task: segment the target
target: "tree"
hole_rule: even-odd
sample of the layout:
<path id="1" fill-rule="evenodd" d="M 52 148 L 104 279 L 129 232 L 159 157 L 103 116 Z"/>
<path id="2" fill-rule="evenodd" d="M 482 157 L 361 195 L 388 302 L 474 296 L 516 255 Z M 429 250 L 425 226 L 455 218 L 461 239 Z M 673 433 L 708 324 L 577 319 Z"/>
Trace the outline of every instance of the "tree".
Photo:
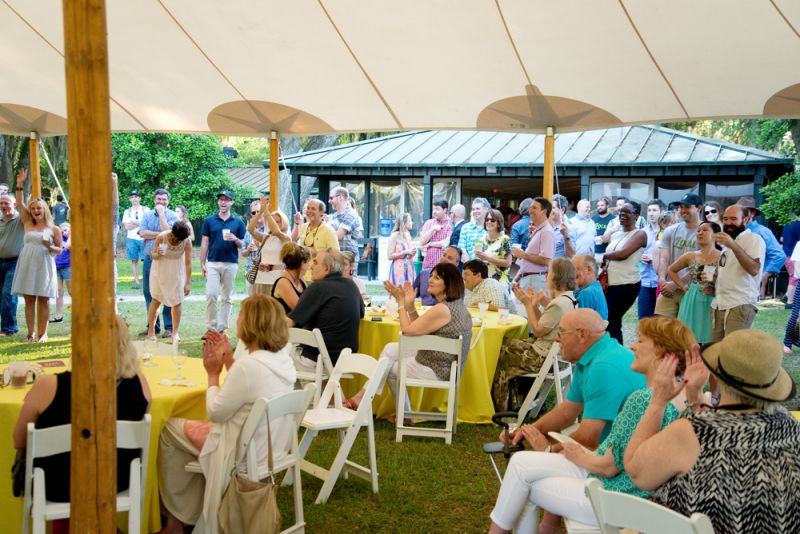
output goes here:
<path id="1" fill-rule="evenodd" d="M 255 193 L 251 189 L 236 186 L 228 176 L 225 169 L 232 166 L 232 159 L 222 153 L 222 145 L 216 137 L 208 135 L 153 133 L 149 134 L 112 134 L 113 167 L 119 177 L 120 199 L 126 199 L 131 190 L 137 190 L 144 200 L 151 199 L 154 191 L 159 188 L 167 189 L 171 195 L 170 206 L 185 205 L 192 220 L 205 217 L 217 211 L 216 197 L 218 192 L 224 189 L 231 190 L 240 204 L 246 199 L 254 197 Z"/>

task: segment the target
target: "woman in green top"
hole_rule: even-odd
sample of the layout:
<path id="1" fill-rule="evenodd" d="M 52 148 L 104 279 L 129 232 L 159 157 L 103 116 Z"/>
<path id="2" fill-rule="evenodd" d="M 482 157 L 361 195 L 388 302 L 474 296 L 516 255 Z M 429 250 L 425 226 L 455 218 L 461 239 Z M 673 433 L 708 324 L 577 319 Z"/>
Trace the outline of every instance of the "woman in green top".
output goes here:
<path id="1" fill-rule="evenodd" d="M 519 452 L 513 456 L 507 470 L 494 508 L 491 514 L 492 523 L 489 533 L 502 533 L 511 531 L 547 533 L 560 531 L 560 515 L 585 524 L 596 525 L 596 520 L 590 502 L 584 491 L 585 479 L 590 476 L 600 478 L 606 489 L 647 497 L 648 493 L 637 488 L 624 470 L 623 457 L 628 443 L 651 398 L 652 392 L 648 387 L 634 392 L 629 396 L 612 425 L 610 433 L 594 453 L 585 452 L 580 445 L 567 443 L 563 444 L 564 454 L 541 452 Z M 699 348 L 690 329 L 679 320 L 665 317 L 650 317 L 639 322 L 638 340 L 631 346 L 635 356 L 631 369 L 646 376 L 649 387 L 664 356 L 674 354 L 680 359 L 675 376 L 684 376 L 688 380 L 705 380 L 704 375 L 693 372 L 694 364 L 703 362 L 699 359 Z M 679 417 L 679 410 L 670 404 L 664 415 L 661 428 Z M 537 506 L 547 511 L 541 524 L 537 526 L 539 516 Z"/>

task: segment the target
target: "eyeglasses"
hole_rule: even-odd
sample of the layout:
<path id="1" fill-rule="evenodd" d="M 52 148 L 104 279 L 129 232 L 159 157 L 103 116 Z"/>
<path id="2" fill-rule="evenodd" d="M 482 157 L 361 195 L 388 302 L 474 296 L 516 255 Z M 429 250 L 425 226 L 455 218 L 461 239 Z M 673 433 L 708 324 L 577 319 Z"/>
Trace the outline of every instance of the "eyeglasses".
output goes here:
<path id="1" fill-rule="evenodd" d="M 715 214 L 719 211 L 717 209 L 713 208 L 703 211 L 707 215 L 711 214 Z"/>

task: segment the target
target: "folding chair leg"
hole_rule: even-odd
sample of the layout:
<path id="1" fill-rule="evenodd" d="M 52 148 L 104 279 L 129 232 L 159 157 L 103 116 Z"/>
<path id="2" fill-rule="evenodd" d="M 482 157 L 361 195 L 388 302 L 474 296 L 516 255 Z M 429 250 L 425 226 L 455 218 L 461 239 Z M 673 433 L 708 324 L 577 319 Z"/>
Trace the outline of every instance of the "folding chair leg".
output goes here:
<path id="1" fill-rule="evenodd" d="M 332 491 L 334 486 L 342 471 L 358 432 L 358 427 L 352 426 L 348 432 L 343 443 L 342 443 L 316 500 L 314 504 L 324 504 L 328 499 Z"/>
<path id="2" fill-rule="evenodd" d="M 303 461 L 311 443 L 317 434 L 317 431 L 312 431 L 307 429 L 304 434 L 298 449 L 299 460 Z M 293 470 L 288 471 L 281 484 L 282 487 L 288 486 L 294 483 L 294 474 Z"/>
<path id="3" fill-rule="evenodd" d="M 294 480 L 294 499 L 295 521 L 295 530 L 304 530 L 305 523 L 304 518 L 301 481 L 301 468 L 298 461 L 287 473 L 285 479 L 290 475 L 288 474 L 293 473 L 296 480 Z"/>
<path id="4" fill-rule="evenodd" d="M 373 419 L 369 417 L 368 424 L 368 443 L 369 461 L 372 489 L 373 493 L 378 493 L 378 479 L 376 455 L 375 437 Z"/>

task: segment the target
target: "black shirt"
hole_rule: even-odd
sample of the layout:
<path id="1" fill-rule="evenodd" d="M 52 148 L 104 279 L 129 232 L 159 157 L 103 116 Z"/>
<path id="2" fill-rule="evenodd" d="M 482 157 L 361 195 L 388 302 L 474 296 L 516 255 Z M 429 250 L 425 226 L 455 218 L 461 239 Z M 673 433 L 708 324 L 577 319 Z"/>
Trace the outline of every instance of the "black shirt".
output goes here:
<path id="1" fill-rule="evenodd" d="M 364 304 L 357 286 L 352 280 L 343 277 L 338 273 L 332 273 L 322 280 L 313 282 L 301 295 L 295 308 L 288 315 L 298 327 L 310 330 L 314 328 L 319 328 L 332 361 L 335 364 L 342 349 L 349 348 L 354 352 L 358 352 L 358 335 L 360 319 L 364 317 Z M 303 357 L 316 361 L 318 354 L 316 349 L 309 347 L 303 347 Z"/>
<path id="2" fill-rule="evenodd" d="M 466 221 L 467 220 L 461 220 L 453 229 L 450 240 L 449 246 L 457 246 L 459 241 L 460 237 L 461 230 Z"/>

